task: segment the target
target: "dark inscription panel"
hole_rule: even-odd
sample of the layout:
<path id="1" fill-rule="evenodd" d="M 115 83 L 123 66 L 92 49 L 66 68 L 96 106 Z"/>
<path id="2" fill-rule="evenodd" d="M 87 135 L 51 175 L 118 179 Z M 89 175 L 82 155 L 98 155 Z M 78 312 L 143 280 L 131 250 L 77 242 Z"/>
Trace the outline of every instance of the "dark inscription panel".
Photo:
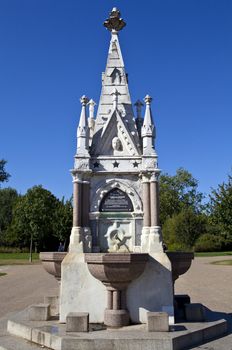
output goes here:
<path id="1" fill-rule="evenodd" d="M 100 211 L 103 212 L 129 212 L 133 211 L 133 206 L 131 201 L 127 194 L 122 191 L 119 189 L 113 189 L 106 194 L 101 203 L 100 207 Z"/>

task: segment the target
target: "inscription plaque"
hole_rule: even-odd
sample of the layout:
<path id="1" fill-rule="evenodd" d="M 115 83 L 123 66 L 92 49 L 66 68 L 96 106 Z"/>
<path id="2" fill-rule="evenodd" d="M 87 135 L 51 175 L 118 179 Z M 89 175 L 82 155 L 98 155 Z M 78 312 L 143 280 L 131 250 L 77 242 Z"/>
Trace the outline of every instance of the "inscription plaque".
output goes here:
<path id="1" fill-rule="evenodd" d="M 114 189 L 110 191 L 109 191 L 102 200 L 100 207 L 100 211 L 103 212 L 132 212 L 133 210 L 133 206 L 131 201 L 127 194 L 122 191 L 119 189 Z"/>

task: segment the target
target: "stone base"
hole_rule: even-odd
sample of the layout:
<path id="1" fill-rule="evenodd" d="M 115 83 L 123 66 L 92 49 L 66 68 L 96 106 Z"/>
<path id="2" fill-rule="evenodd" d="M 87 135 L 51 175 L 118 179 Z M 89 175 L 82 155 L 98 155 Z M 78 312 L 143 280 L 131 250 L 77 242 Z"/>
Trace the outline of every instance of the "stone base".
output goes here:
<path id="1" fill-rule="evenodd" d="M 48 304 L 37 304 L 35 305 L 31 305 L 28 309 L 28 317 L 30 321 L 46 321 L 49 319 L 50 313 L 50 305 Z"/>
<path id="2" fill-rule="evenodd" d="M 190 304 L 190 296 L 186 294 L 181 294 L 183 295 L 175 295 L 174 298 L 174 307 L 175 317 L 175 321 L 181 320 L 185 320 L 185 304 Z"/>
<path id="3" fill-rule="evenodd" d="M 147 315 L 147 328 L 148 332 L 167 332 L 169 331 L 169 327 L 168 314 L 165 312 L 148 312 Z"/>
<path id="4" fill-rule="evenodd" d="M 89 314 L 87 313 L 70 313 L 67 315 L 66 322 L 66 332 L 88 332 L 89 330 Z"/>
<path id="5" fill-rule="evenodd" d="M 204 322 L 205 320 L 205 309 L 203 305 L 199 303 L 195 303 L 191 304 L 185 304 L 185 315 L 186 321 L 193 322 Z"/>
<path id="6" fill-rule="evenodd" d="M 159 226 L 154 226 L 150 227 L 143 227 L 142 229 L 141 242 L 141 251 L 143 252 L 156 253 L 161 253 L 163 252 L 162 235 L 161 227 Z"/>
<path id="7" fill-rule="evenodd" d="M 129 315 L 127 310 L 122 310 L 124 309 L 118 310 L 116 310 L 106 309 L 104 315 L 104 324 L 109 327 L 116 328 L 118 328 L 129 325 Z"/>
<path id="8" fill-rule="evenodd" d="M 66 325 L 61 324 L 57 321 L 37 322 L 32 322 L 28 321 L 27 313 L 21 312 L 11 317 L 7 324 L 8 332 L 12 335 L 26 339 L 30 342 L 34 342 L 42 347 L 47 347 L 54 350 L 73 350 L 77 349 L 100 350 L 121 350 L 126 348 L 128 350 L 178 350 L 187 349 L 201 344 L 217 337 L 222 337 L 227 331 L 227 321 L 221 320 L 204 323 L 184 323 L 172 326 L 172 332 L 147 332 L 145 325 L 137 325 L 125 327 L 119 330 L 105 330 L 99 325 L 90 325 L 90 331 L 87 333 L 73 333 L 66 334 Z M 18 338 L 15 338 L 15 346 L 11 349 L 17 349 Z M 1 345 L 4 345 L 4 339 L 1 339 Z"/>
<path id="9" fill-rule="evenodd" d="M 50 306 L 50 316 L 55 316 L 59 315 L 59 296 L 57 295 L 55 296 L 45 296 L 44 299 L 44 304 L 49 304 Z"/>
<path id="10" fill-rule="evenodd" d="M 127 309 L 132 323 L 147 323 L 147 312 L 159 312 L 166 311 L 169 315 L 169 323 L 172 324 L 174 315 L 173 302 L 173 290 L 171 268 L 171 264 L 165 253 L 149 254 L 149 260 L 142 275 L 128 286 L 126 294 Z M 62 263 L 62 272 L 60 296 L 60 322 L 66 322 L 66 317 L 69 312 L 89 312 L 90 322 L 99 323 L 104 322 L 104 313 L 107 303 L 107 294 L 105 286 L 91 275 L 84 260 L 84 254 L 69 252 L 64 259 Z"/>
<path id="11" fill-rule="evenodd" d="M 84 250 L 83 245 L 83 232 L 82 227 L 72 227 L 70 238 L 69 250 L 70 252 L 83 253 Z"/>

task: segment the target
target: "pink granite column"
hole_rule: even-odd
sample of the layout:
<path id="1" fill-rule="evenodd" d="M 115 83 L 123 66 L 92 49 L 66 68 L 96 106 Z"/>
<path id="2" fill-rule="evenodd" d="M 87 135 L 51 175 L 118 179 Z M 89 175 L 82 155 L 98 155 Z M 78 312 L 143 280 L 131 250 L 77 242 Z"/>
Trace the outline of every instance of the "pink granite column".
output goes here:
<path id="1" fill-rule="evenodd" d="M 90 186 L 89 181 L 83 181 L 82 184 L 82 221 L 82 226 L 85 227 L 89 227 L 89 212 L 90 202 L 89 198 L 90 194 Z"/>
<path id="2" fill-rule="evenodd" d="M 154 174 L 151 176 L 150 185 L 150 197 L 151 215 L 151 226 L 159 226 L 159 189 L 158 178 L 158 174 Z"/>
<path id="3" fill-rule="evenodd" d="M 73 227 L 80 227 L 81 225 L 81 196 L 82 188 L 80 180 L 75 179 L 73 182 Z"/>
<path id="4" fill-rule="evenodd" d="M 144 214 L 143 219 L 143 226 L 145 227 L 149 227 L 151 224 L 150 205 L 150 186 L 149 179 L 144 177 L 142 185 L 143 187 L 143 210 Z"/>

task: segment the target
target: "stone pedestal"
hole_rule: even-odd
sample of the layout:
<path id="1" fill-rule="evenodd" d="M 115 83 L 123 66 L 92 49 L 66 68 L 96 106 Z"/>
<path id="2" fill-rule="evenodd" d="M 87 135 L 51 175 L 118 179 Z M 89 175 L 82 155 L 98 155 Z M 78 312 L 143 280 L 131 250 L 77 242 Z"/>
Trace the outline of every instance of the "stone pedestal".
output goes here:
<path id="1" fill-rule="evenodd" d="M 169 331 L 169 327 L 168 314 L 165 312 L 148 312 L 147 315 L 147 328 L 148 332 L 167 332 Z"/>
<path id="2" fill-rule="evenodd" d="M 88 332 L 89 330 L 89 314 L 87 313 L 81 312 L 83 313 L 77 312 L 79 313 L 72 312 L 67 315 L 66 322 L 66 332 Z"/>
<path id="3" fill-rule="evenodd" d="M 107 299 L 106 287 L 99 281 L 91 275 L 88 269 L 87 263 L 84 262 L 84 254 L 69 252 L 66 256 L 62 263 L 62 273 L 60 303 L 60 322 L 66 322 L 66 317 L 69 312 L 89 312 L 90 323 L 100 323 L 104 322 L 104 311 L 107 304 L 110 310 L 112 307 L 112 299 L 108 297 L 108 304 Z M 130 317 L 132 323 L 147 323 L 147 312 L 160 311 L 166 311 L 169 315 L 169 323 L 172 324 L 174 320 L 173 297 L 171 266 L 170 262 L 165 253 L 149 254 L 149 260 L 144 271 L 141 276 L 129 284 L 126 293 L 126 309 L 128 310 Z"/>
<path id="4" fill-rule="evenodd" d="M 28 317 L 30 321 L 46 321 L 49 319 L 50 315 L 50 305 L 48 304 L 34 304 L 36 305 L 31 305 L 28 310 Z"/>

